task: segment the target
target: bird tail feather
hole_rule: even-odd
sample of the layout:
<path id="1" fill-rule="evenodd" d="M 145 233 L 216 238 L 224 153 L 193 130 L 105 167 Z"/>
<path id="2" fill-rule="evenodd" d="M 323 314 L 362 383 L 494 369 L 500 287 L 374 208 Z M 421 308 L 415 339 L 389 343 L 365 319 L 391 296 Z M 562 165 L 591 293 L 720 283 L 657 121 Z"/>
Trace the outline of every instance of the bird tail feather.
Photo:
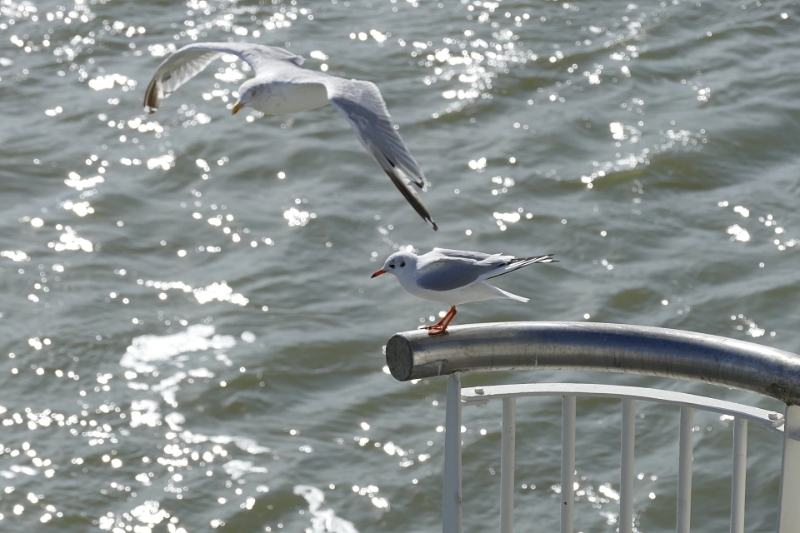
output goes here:
<path id="1" fill-rule="evenodd" d="M 545 255 L 512 259 L 503 267 L 501 267 L 485 275 L 485 279 L 490 279 L 515 271 L 526 266 L 538 263 L 550 263 L 559 262 L 553 258 L 553 254 L 547 254 Z"/>
<path id="2" fill-rule="evenodd" d="M 520 296 L 517 295 L 501 289 L 494 287 L 496 288 L 502 293 L 504 297 L 517 301 L 519 301 L 525 303 L 529 301 L 529 298 Z"/>

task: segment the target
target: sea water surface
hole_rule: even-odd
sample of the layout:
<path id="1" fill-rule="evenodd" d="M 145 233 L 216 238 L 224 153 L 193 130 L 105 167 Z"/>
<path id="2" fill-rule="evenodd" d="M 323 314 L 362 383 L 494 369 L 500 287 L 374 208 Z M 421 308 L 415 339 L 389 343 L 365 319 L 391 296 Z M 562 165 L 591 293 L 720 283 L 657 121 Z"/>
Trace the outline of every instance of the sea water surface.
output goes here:
<path id="1" fill-rule="evenodd" d="M 424 252 L 435 246 L 521 255 L 555 253 L 559 264 L 532 266 L 496 282 L 531 302 L 495 301 L 462 306 L 455 323 L 530 320 L 599 321 L 667 327 L 715 334 L 800 352 L 800 7 L 790 0 L 641 1 L 195 0 L 180 2 L 0 0 L 0 531 L 269 532 L 439 531 L 443 458 L 444 378 L 401 384 L 388 375 L 382 350 L 391 334 L 436 320 L 445 307 L 410 297 L 391 277 L 369 278 L 389 254 L 402 247 Z M 224 57 L 165 101 L 156 115 L 142 113 L 143 92 L 159 63 L 174 49 L 198 41 L 243 41 L 282 46 L 306 58 L 306 68 L 376 82 L 408 146 L 432 183 L 423 199 L 441 228 L 435 233 L 409 207 L 357 141 L 346 121 L 331 107 L 290 116 L 264 117 L 248 109 L 230 117 L 238 85 L 251 74 L 235 57 Z M 558 530 L 560 402 L 522 399 L 518 405 L 516 516 L 519 531 Z M 578 403 L 576 532 L 614 532 L 618 527 L 619 402 L 585 400 Z M 635 528 L 646 533 L 674 531 L 678 410 L 640 403 L 637 429 Z M 498 527 L 500 405 L 464 410 L 464 519 L 467 532 Z M 701 531 L 725 531 L 728 525 L 731 421 L 716 415 L 696 414 L 693 523 Z M 775 531 L 781 437 L 751 425 L 746 531 Z M 464 375 L 464 385 L 562 380 L 645 385 L 706 394 L 780 410 L 780 403 L 741 392 L 692 383 L 612 374 L 526 372 Z"/>

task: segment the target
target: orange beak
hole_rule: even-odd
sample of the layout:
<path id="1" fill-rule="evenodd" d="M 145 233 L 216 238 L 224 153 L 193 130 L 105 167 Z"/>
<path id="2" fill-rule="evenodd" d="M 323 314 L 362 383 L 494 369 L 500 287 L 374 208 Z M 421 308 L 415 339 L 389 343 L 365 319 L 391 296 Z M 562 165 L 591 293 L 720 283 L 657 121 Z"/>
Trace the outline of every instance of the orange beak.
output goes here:
<path id="1" fill-rule="evenodd" d="M 232 110 L 232 114 L 235 115 L 240 109 L 244 107 L 244 104 L 240 102 L 238 102 L 233 106 Z"/>
<path id="2" fill-rule="evenodd" d="M 373 278 L 383 274 L 387 273 L 387 271 L 382 269 L 381 269 L 377 271 L 370 277 Z"/>

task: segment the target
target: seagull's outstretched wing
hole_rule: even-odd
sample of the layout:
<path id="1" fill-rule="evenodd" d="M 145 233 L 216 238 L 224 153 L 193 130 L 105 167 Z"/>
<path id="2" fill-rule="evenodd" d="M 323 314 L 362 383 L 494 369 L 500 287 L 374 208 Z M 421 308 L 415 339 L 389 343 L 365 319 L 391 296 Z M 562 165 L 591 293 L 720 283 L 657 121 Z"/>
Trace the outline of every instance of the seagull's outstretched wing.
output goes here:
<path id="1" fill-rule="evenodd" d="M 380 92 L 376 85 L 370 82 L 329 77 L 319 79 L 325 85 L 330 103 L 348 119 L 361 143 L 379 164 L 395 185 L 421 217 L 430 223 L 435 231 L 438 228 L 416 191 L 410 187 L 410 182 L 424 190 L 426 180 L 423 172 L 411 154 L 397 131 Z"/>
<path id="2" fill-rule="evenodd" d="M 178 50 L 164 60 L 157 70 L 146 91 L 144 101 L 145 112 L 154 113 L 158 108 L 162 100 L 178 89 L 183 84 L 195 76 L 214 60 L 224 54 L 236 55 L 246 62 L 254 71 L 257 76 L 270 66 L 282 61 L 287 61 L 299 66 L 304 62 L 302 58 L 281 48 L 255 44 L 241 43 L 194 43 L 186 46 Z"/>

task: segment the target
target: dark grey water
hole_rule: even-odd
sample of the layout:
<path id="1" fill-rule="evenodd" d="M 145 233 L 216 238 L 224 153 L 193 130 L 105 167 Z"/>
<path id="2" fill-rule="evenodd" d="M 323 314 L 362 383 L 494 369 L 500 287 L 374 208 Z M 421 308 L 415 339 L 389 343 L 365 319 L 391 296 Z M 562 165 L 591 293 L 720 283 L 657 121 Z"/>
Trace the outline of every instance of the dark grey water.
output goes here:
<path id="1" fill-rule="evenodd" d="M 0 374 L 0 530 L 5 531 L 438 531 L 444 415 L 444 380 L 397 383 L 385 372 L 382 347 L 391 334 L 427 322 L 444 309 L 405 294 L 393 279 L 368 277 L 400 245 L 426 251 L 435 246 L 517 254 L 556 253 L 561 263 L 526 269 L 497 283 L 532 302 L 484 302 L 461 307 L 456 323 L 514 320 L 586 320 L 663 326 L 718 334 L 799 352 L 800 251 L 800 9 L 788 0 L 765 2 L 435 2 L 414 0 L 306 2 L 18 2 L 0 1 Z M 230 40 L 286 46 L 307 58 L 307 68 L 377 82 L 408 145 L 434 185 L 423 198 L 442 229 L 433 233 L 404 202 L 332 107 L 283 118 L 228 112 L 244 73 L 240 64 L 218 62 L 167 100 L 157 115 L 142 114 L 143 88 L 166 53 L 195 40 Z M 559 406 L 555 401 L 519 402 L 517 522 L 520 529 L 557 530 Z M 577 531 L 615 532 L 619 412 L 614 402 L 579 402 Z M 637 529 L 650 533 L 674 530 L 677 415 L 664 407 L 640 406 L 637 449 Z M 474 531 L 497 527 L 500 406 L 465 410 L 465 524 Z M 703 532 L 727 528 L 730 422 L 697 414 L 694 523 Z M 751 428 L 747 531 L 774 531 L 780 443 L 774 434 Z M 464 377 L 465 384 L 564 379 L 656 385 L 779 407 L 769 400 L 693 384 L 616 376 L 548 373 Z"/>

